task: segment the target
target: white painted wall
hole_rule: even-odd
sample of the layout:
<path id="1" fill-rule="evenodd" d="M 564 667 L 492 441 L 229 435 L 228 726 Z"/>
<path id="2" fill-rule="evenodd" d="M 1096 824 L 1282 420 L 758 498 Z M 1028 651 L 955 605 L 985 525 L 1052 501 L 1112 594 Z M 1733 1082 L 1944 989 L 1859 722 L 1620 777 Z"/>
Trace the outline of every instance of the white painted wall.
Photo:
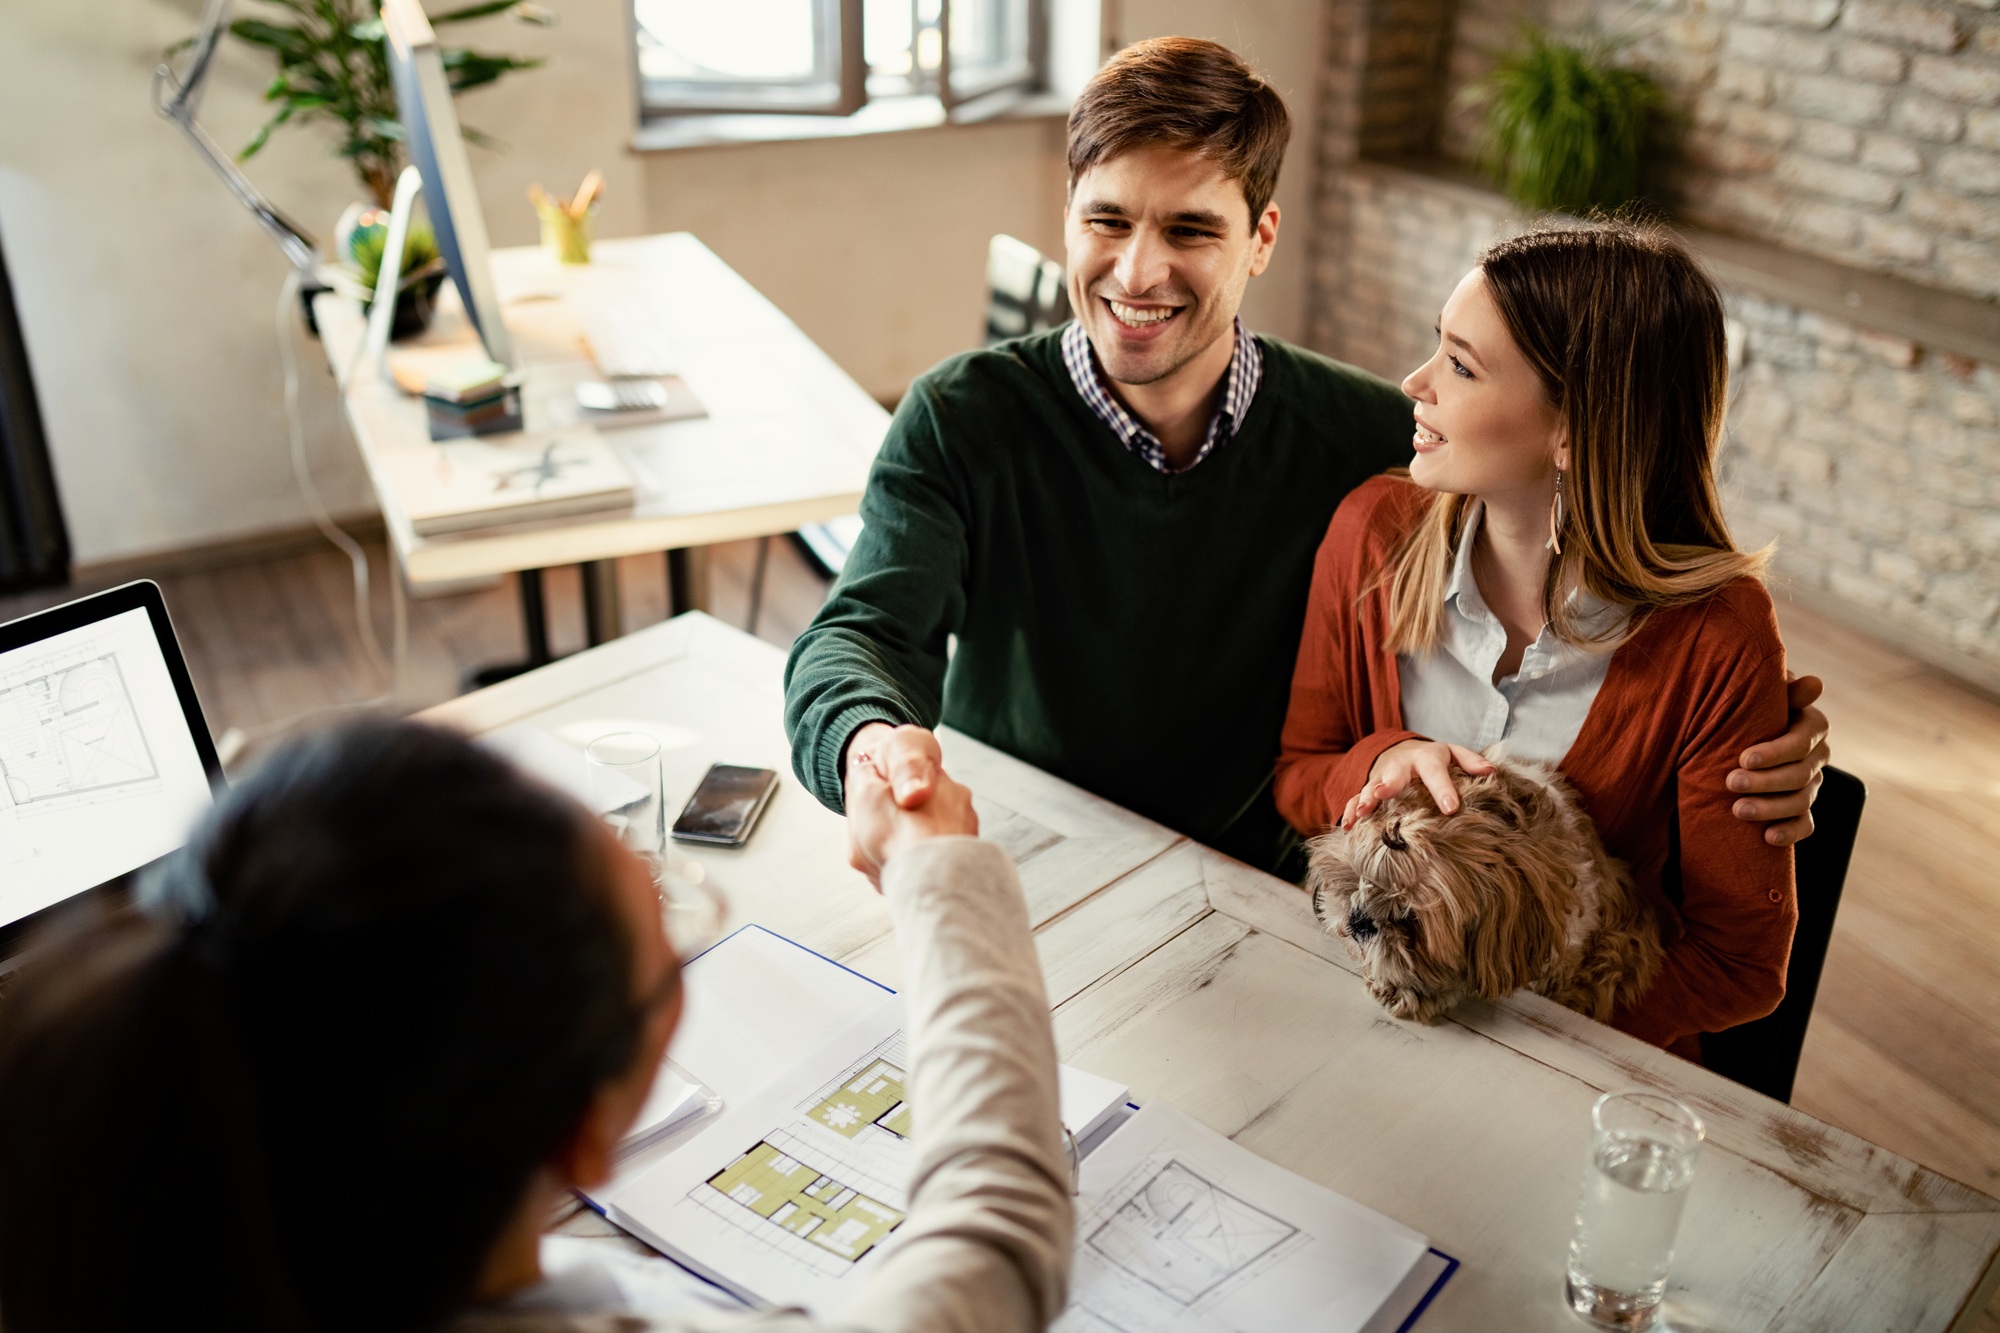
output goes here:
<path id="1" fill-rule="evenodd" d="M 148 101 L 148 77 L 162 47 L 196 27 L 199 0 L 94 0 L 10 5 L 0 21 L 0 221 L 78 560 L 85 564 L 301 524 L 306 518 L 286 465 L 273 308 L 285 261 Z M 625 0 L 549 0 L 563 22 L 545 31 L 500 20 L 461 32 L 497 49 L 547 56 L 549 65 L 461 98 L 461 118 L 505 143 L 504 153 L 472 152 L 494 243 L 531 243 L 535 225 L 523 191 L 535 180 L 566 193 L 591 165 L 608 174 L 600 235 L 691 229 L 776 302 L 871 392 L 892 396 L 928 364 L 976 342 L 983 307 L 982 266 L 987 236 L 1005 230 L 1058 254 L 1063 183 L 1061 123 L 1047 119 L 848 139 L 635 153 L 629 149 L 632 97 Z M 1118 34 L 1125 39 L 1177 30 L 1212 37 L 1243 49 L 1285 93 L 1296 117 L 1294 140 L 1279 198 L 1287 220 L 1273 269 L 1252 288 L 1245 313 L 1257 329 L 1294 337 L 1303 329 L 1319 0 L 1124 0 Z M 323 132 L 280 131 L 250 173 L 279 205 L 322 235 L 357 190 Z M 370 505 L 314 343 L 301 345 L 307 426 L 317 474 L 337 511 Z M 261 54 L 226 43 L 203 108 L 203 122 L 225 147 L 243 143 L 258 124 L 269 66 Z"/>
<path id="2" fill-rule="evenodd" d="M 1269 268 L 1246 291 L 1242 316 L 1252 329 L 1295 341 L 1303 340 L 1308 324 L 1317 146 L 1324 28 L 1322 0 L 1118 0 L 1106 9 L 1116 39 L 1122 44 L 1153 36 L 1178 35 L 1206 38 L 1229 46 L 1251 63 L 1285 97 L 1293 131 L 1275 197 L 1281 216 L 1279 241 Z"/>
<path id="3" fill-rule="evenodd" d="M 162 48 L 196 27 L 196 0 L 95 0 L 8 5 L 0 21 L 0 224 L 76 556 L 81 563 L 304 522 L 285 455 L 274 308 L 288 264 L 169 123 L 152 112 L 148 79 Z M 309 230 L 324 231 L 354 193 L 338 169 L 319 159 L 327 140 L 304 131 L 255 163 L 263 188 Z M 303 346 L 308 424 L 327 492 L 338 508 L 361 508 L 367 491 L 351 449 L 336 431 L 332 398 L 315 344 Z M 241 145 L 259 122 L 258 93 L 271 76 L 248 51 L 225 49 L 215 71 L 203 118 L 223 145 Z"/>

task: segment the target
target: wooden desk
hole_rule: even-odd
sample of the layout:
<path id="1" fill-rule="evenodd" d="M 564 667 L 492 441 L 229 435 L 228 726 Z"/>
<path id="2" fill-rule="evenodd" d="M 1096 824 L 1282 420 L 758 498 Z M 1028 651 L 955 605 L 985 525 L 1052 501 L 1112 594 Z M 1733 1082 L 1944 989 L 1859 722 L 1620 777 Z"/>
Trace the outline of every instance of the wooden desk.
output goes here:
<path id="1" fill-rule="evenodd" d="M 397 452 L 430 448 L 423 404 L 370 375 L 348 385 L 364 326 L 359 303 L 331 293 L 316 298 L 314 312 L 355 440 L 382 509 L 391 547 L 412 587 L 784 533 L 854 511 L 888 421 L 887 413 L 781 312 L 689 233 L 596 242 L 589 266 L 561 266 L 537 246 L 498 250 L 491 256 L 495 282 L 527 381 L 522 394 L 529 427 L 544 428 L 574 420 L 573 385 L 594 375 L 564 295 L 639 292 L 658 313 L 658 329 L 679 360 L 683 377 L 710 412 L 706 419 L 605 430 L 637 481 L 637 502 L 629 514 L 452 537 L 416 536 L 388 478 L 383 459 Z M 415 344 L 470 343 L 473 336 L 451 283 L 444 284 L 436 325 Z M 615 582 L 595 595 L 615 599 Z"/>
<path id="2" fill-rule="evenodd" d="M 943 734 L 947 765 L 976 792 L 984 833 L 1005 845 L 1021 866 L 1065 1061 L 1128 1082 L 1138 1099 L 1163 1098 L 1264 1156 L 1421 1230 L 1464 1264 L 1417 1326 L 1419 1332 L 1581 1329 L 1562 1305 L 1563 1260 L 1589 1139 L 1588 1106 L 1601 1091 L 1645 1085 L 1679 1096 L 1702 1114 L 1710 1132 L 1682 1227 L 1668 1309 L 1683 1331 L 1970 1329 L 2000 1278 L 2000 1202 L 1533 995 L 1464 1007 L 1435 1029 L 1393 1021 L 1372 1002 L 1334 940 L 1316 927 L 1303 893 L 962 735 Z M 479 733 L 520 721 L 579 736 L 637 723 L 663 737 L 668 801 L 682 800 L 712 761 L 769 765 L 786 779 L 750 846 L 698 857 L 730 898 L 732 925 L 754 920 L 898 987 L 902 980 L 884 908 L 864 880 L 845 866 L 845 826 L 792 779 L 781 721 L 780 652 L 702 615 L 684 616 L 430 711 L 424 717 Z M 603 1233 L 587 1213 L 564 1229 Z"/>

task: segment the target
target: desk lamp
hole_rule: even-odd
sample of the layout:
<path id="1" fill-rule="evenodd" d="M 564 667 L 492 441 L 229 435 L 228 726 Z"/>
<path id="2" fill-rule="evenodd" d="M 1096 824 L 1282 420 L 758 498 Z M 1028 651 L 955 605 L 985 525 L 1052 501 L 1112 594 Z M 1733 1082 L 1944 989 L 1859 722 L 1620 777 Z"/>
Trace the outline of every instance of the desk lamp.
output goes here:
<path id="1" fill-rule="evenodd" d="M 193 54 L 183 75 L 176 76 L 169 63 L 163 62 L 154 70 L 153 89 L 156 108 L 161 115 L 175 123 L 222 178 L 226 186 L 272 237 L 298 272 L 308 302 L 313 289 L 326 290 L 315 275 L 317 248 L 312 237 L 269 202 L 196 122 L 201 92 L 217 47 L 227 27 L 234 0 L 206 0 L 200 33 L 193 41 Z"/>

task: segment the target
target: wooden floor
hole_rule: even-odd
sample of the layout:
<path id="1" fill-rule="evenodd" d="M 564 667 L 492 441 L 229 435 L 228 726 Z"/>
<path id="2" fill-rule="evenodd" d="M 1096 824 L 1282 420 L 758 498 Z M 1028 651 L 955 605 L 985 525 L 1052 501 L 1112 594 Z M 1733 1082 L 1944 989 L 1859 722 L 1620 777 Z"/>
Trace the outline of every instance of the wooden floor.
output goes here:
<path id="1" fill-rule="evenodd" d="M 1993 1195 L 2000 1195 L 2000 704 L 1876 639 L 1797 607 L 1782 613 L 1792 666 L 1825 678 L 1836 762 L 1865 780 L 1871 792 L 1794 1095 L 1798 1107 Z M 347 561 L 325 549 L 161 578 L 215 731 L 238 727 L 252 736 L 246 755 L 275 739 L 274 725 L 308 710 L 368 699 L 385 688 L 358 651 Z M 412 711 L 456 694 L 467 669 L 520 655 L 520 625 L 511 579 L 486 588 L 412 603 L 410 654 L 396 708 Z M 759 634 L 787 646 L 824 597 L 825 585 L 787 540 L 774 541 Z M 743 624 L 756 542 L 714 548 L 712 611 L 731 623 Z M 665 614 L 664 560 L 652 556 L 620 562 L 626 629 L 653 623 Z M 547 576 L 554 649 L 560 653 L 583 646 L 580 590 L 573 569 Z M 58 593 L 0 599 L 0 620 L 67 598 Z M 378 631 L 387 639 L 387 599 L 377 590 Z M 1979 1328 L 2000 1333 L 2000 1303 Z"/>

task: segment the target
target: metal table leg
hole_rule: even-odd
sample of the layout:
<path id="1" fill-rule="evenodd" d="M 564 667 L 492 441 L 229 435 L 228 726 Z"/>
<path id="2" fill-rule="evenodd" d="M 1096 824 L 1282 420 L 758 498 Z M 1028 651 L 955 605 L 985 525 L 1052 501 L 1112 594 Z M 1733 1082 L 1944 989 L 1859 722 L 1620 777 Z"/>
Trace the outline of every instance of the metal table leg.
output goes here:
<path id="1" fill-rule="evenodd" d="M 526 659 L 518 662 L 497 664 L 471 670 L 466 677 L 468 688 L 481 688 L 516 676 L 552 661 L 548 640 L 542 569 L 521 570 L 517 576 L 522 616 Z"/>
<path id="2" fill-rule="evenodd" d="M 670 616 L 692 610 L 708 610 L 709 603 L 708 553 L 704 546 L 667 551 L 666 556 Z"/>
<path id="3" fill-rule="evenodd" d="M 588 644 L 593 647 L 617 638 L 622 632 L 622 612 L 616 559 L 583 562 L 580 566 L 584 604 L 586 636 Z"/>

